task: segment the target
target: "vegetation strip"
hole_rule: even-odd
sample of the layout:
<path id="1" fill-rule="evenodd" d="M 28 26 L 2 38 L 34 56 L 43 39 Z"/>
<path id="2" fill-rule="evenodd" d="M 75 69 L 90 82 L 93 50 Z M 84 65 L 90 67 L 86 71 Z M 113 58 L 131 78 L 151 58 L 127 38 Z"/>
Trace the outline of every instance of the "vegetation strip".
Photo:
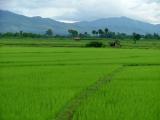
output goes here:
<path id="1" fill-rule="evenodd" d="M 158 63 L 144 63 L 138 64 L 134 63 L 136 64 L 124 64 L 124 66 L 129 66 L 131 67 L 134 66 L 132 67 L 137 66 L 160 66 L 160 64 Z"/>
<path id="2" fill-rule="evenodd" d="M 79 94 L 72 99 L 68 104 L 63 107 L 62 111 L 60 111 L 57 115 L 55 119 L 58 120 L 72 120 L 75 110 L 76 112 L 77 107 L 81 105 L 87 98 L 91 96 L 103 86 L 107 83 L 108 83 L 112 80 L 113 76 L 114 76 L 119 72 L 123 70 L 125 66 L 124 67 L 123 65 L 119 67 L 113 71 L 109 74 L 108 75 L 108 76 L 104 78 L 99 80 L 95 83 L 84 90 Z"/>

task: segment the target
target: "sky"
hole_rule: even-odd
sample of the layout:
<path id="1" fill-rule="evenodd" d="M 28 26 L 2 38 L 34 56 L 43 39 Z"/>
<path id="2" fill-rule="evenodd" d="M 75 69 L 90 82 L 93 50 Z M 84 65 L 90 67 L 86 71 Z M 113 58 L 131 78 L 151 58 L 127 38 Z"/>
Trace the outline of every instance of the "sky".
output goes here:
<path id="1" fill-rule="evenodd" d="M 89 21 L 103 18 L 114 17 L 118 17 L 125 16 L 130 18 L 147 22 L 155 24 L 160 24 L 160 0 L 0 0 L 0 9 L 5 10 L 11 11 L 16 13 L 32 17 L 35 16 L 39 16 L 47 18 L 51 18 L 59 21 L 68 22 L 85 21 Z"/>

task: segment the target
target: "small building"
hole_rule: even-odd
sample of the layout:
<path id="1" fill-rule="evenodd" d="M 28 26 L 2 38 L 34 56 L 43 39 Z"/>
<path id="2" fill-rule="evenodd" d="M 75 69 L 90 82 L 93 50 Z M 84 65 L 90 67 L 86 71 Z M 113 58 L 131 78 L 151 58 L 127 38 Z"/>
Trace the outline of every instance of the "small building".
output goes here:
<path id="1" fill-rule="evenodd" d="M 80 41 L 82 39 L 79 37 L 74 37 L 75 42 L 76 41 Z"/>

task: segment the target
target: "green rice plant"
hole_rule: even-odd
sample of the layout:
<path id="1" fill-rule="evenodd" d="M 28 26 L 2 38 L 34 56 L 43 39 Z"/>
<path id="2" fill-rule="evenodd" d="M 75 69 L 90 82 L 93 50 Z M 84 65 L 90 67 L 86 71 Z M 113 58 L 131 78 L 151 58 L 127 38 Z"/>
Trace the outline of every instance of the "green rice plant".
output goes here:
<path id="1" fill-rule="evenodd" d="M 160 64 L 160 53 L 158 49 L 122 49 L 100 48 L 99 49 L 93 48 L 61 48 L 41 47 L 7 46 L 0 47 L 0 115 L 0 119 L 5 120 L 52 120 L 65 109 L 66 105 L 72 101 L 77 96 L 84 91 L 90 86 L 94 85 L 97 81 L 107 76 L 120 66 L 125 66 L 127 69 L 119 73 L 114 77 L 112 82 L 101 90 L 96 92 L 96 94 L 90 97 L 82 104 L 76 108 L 76 114 L 74 115 L 74 119 L 102 119 L 108 116 L 105 111 L 110 112 L 115 109 L 111 104 L 111 108 L 103 109 L 113 101 L 113 104 L 117 103 L 117 98 L 120 102 L 118 106 L 121 112 L 121 108 L 120 104 L 126 102 L 122 95 L 115 92 L 118 91 L 127 96 L 132 98 L 128 105 L 137 100 L 131 95 L 133 94 L 137 95 L 139 91 L 145 92 L 138 84 L 138 88 L 134 87 L 132 91 L 128 85 L 132 86 L 132 78 L 137 85 L 141 74 L 144 80 L 146 75 L 151 75 L 150 80 L 154 74 L 158 79 L 159 77 L 154 67 L 159 66 Z M 160 99 L 156 96 L 158 87 L 155 87 L 153 83 L 159 85 L 157 79 L 156 82 L 142 82 L 142 86 L 152 85 L 151 88 L 144 89 L 145 90 L 155 88 L 155 94 L 144 94 L 144 100 L 147 96 L 155 98 L 152 103 Z M 110 113 L 110 118 L 115 112 Z M 106 116 L 99 114 L 104 112 Z M 127 80 L 126 81 L 120 80 L 124 78 Z M 121 117 L 125 119 L 125 114 Z M 128 110 L 127 105 L 124 109 Z M 126 78 L 125 75 L 131 75 Z M 149 71 L 142 72 L 147 69 Z M 137 88 L 137 92 L 133 91 Z M 124 92 L 128 90 L 128 94 Z M 157 111 L 159 111 L 159 107 L 157 107 Z M 139 68 L 144 67 L 144 70 Z M 122 87 L 126 90 L 121 90 Z M 148 93 L 152 93 L 152 90 Z M 100 113 L 95 112 L 96 110 Z M 132 114 L 134 114 L 132 110 Z"/>
<path id="2" fill-rule="evenodd" d="M 160 67 L 158 66 L 135 66 L 130 67 L 127 67 L 120 72 L 116 74 L 111 81 L 111 82 L 104 87 L 100 90 L 93 96 L 91 97 L 80 106 L 74 115 L 74 120 L 102 120 L 106 119 L 113 120 L 145 120 L 159 120 L 160 118 L 160 93 L 159 95 L 160 87 Z"/>

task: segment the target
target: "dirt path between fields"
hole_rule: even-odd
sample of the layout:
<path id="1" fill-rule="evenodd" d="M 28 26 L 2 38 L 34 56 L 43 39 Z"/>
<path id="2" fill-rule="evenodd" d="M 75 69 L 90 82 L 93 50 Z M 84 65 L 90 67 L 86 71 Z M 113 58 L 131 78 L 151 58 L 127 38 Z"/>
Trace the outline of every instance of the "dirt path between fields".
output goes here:
<path id="1" fill-rule="evenodd" d="M 125 69 L 127 68 L 125 67 L 129 67 L 146 66 L 159 66 L 160 64 L 124 64 L 122 65 L 113 71 L 104 78 L 99 80 L 90 86 L 88 87 L 79 94 L 72 99 L 69 103 L 64 106 L 62 110 L 58 113 L 55 119 L 56 120 L 72 120 L 75 112 L 80 105 L 88 98 L 97 92 L 97 91 L 108 83 L 110 83 L 115 75 Z"/>
<path id="2" fill-rule="evenodd" d="M 126 67 L 122 65 L 122 66 L 119 67 L 113 71 L 104 78 L 99 80 L 84 90 L 79 94 L 72 99 L 68 104 L 63 107 L 62 111 L 59 112 L 56 117 L 55 120 L 72 120 L 74 113 L 79 106 L 89 97 L 93 95 L 95 93 L 101 88 L 108 83 L 111 82 L 111 81 L 114 76 L 125 68 Z"/>

